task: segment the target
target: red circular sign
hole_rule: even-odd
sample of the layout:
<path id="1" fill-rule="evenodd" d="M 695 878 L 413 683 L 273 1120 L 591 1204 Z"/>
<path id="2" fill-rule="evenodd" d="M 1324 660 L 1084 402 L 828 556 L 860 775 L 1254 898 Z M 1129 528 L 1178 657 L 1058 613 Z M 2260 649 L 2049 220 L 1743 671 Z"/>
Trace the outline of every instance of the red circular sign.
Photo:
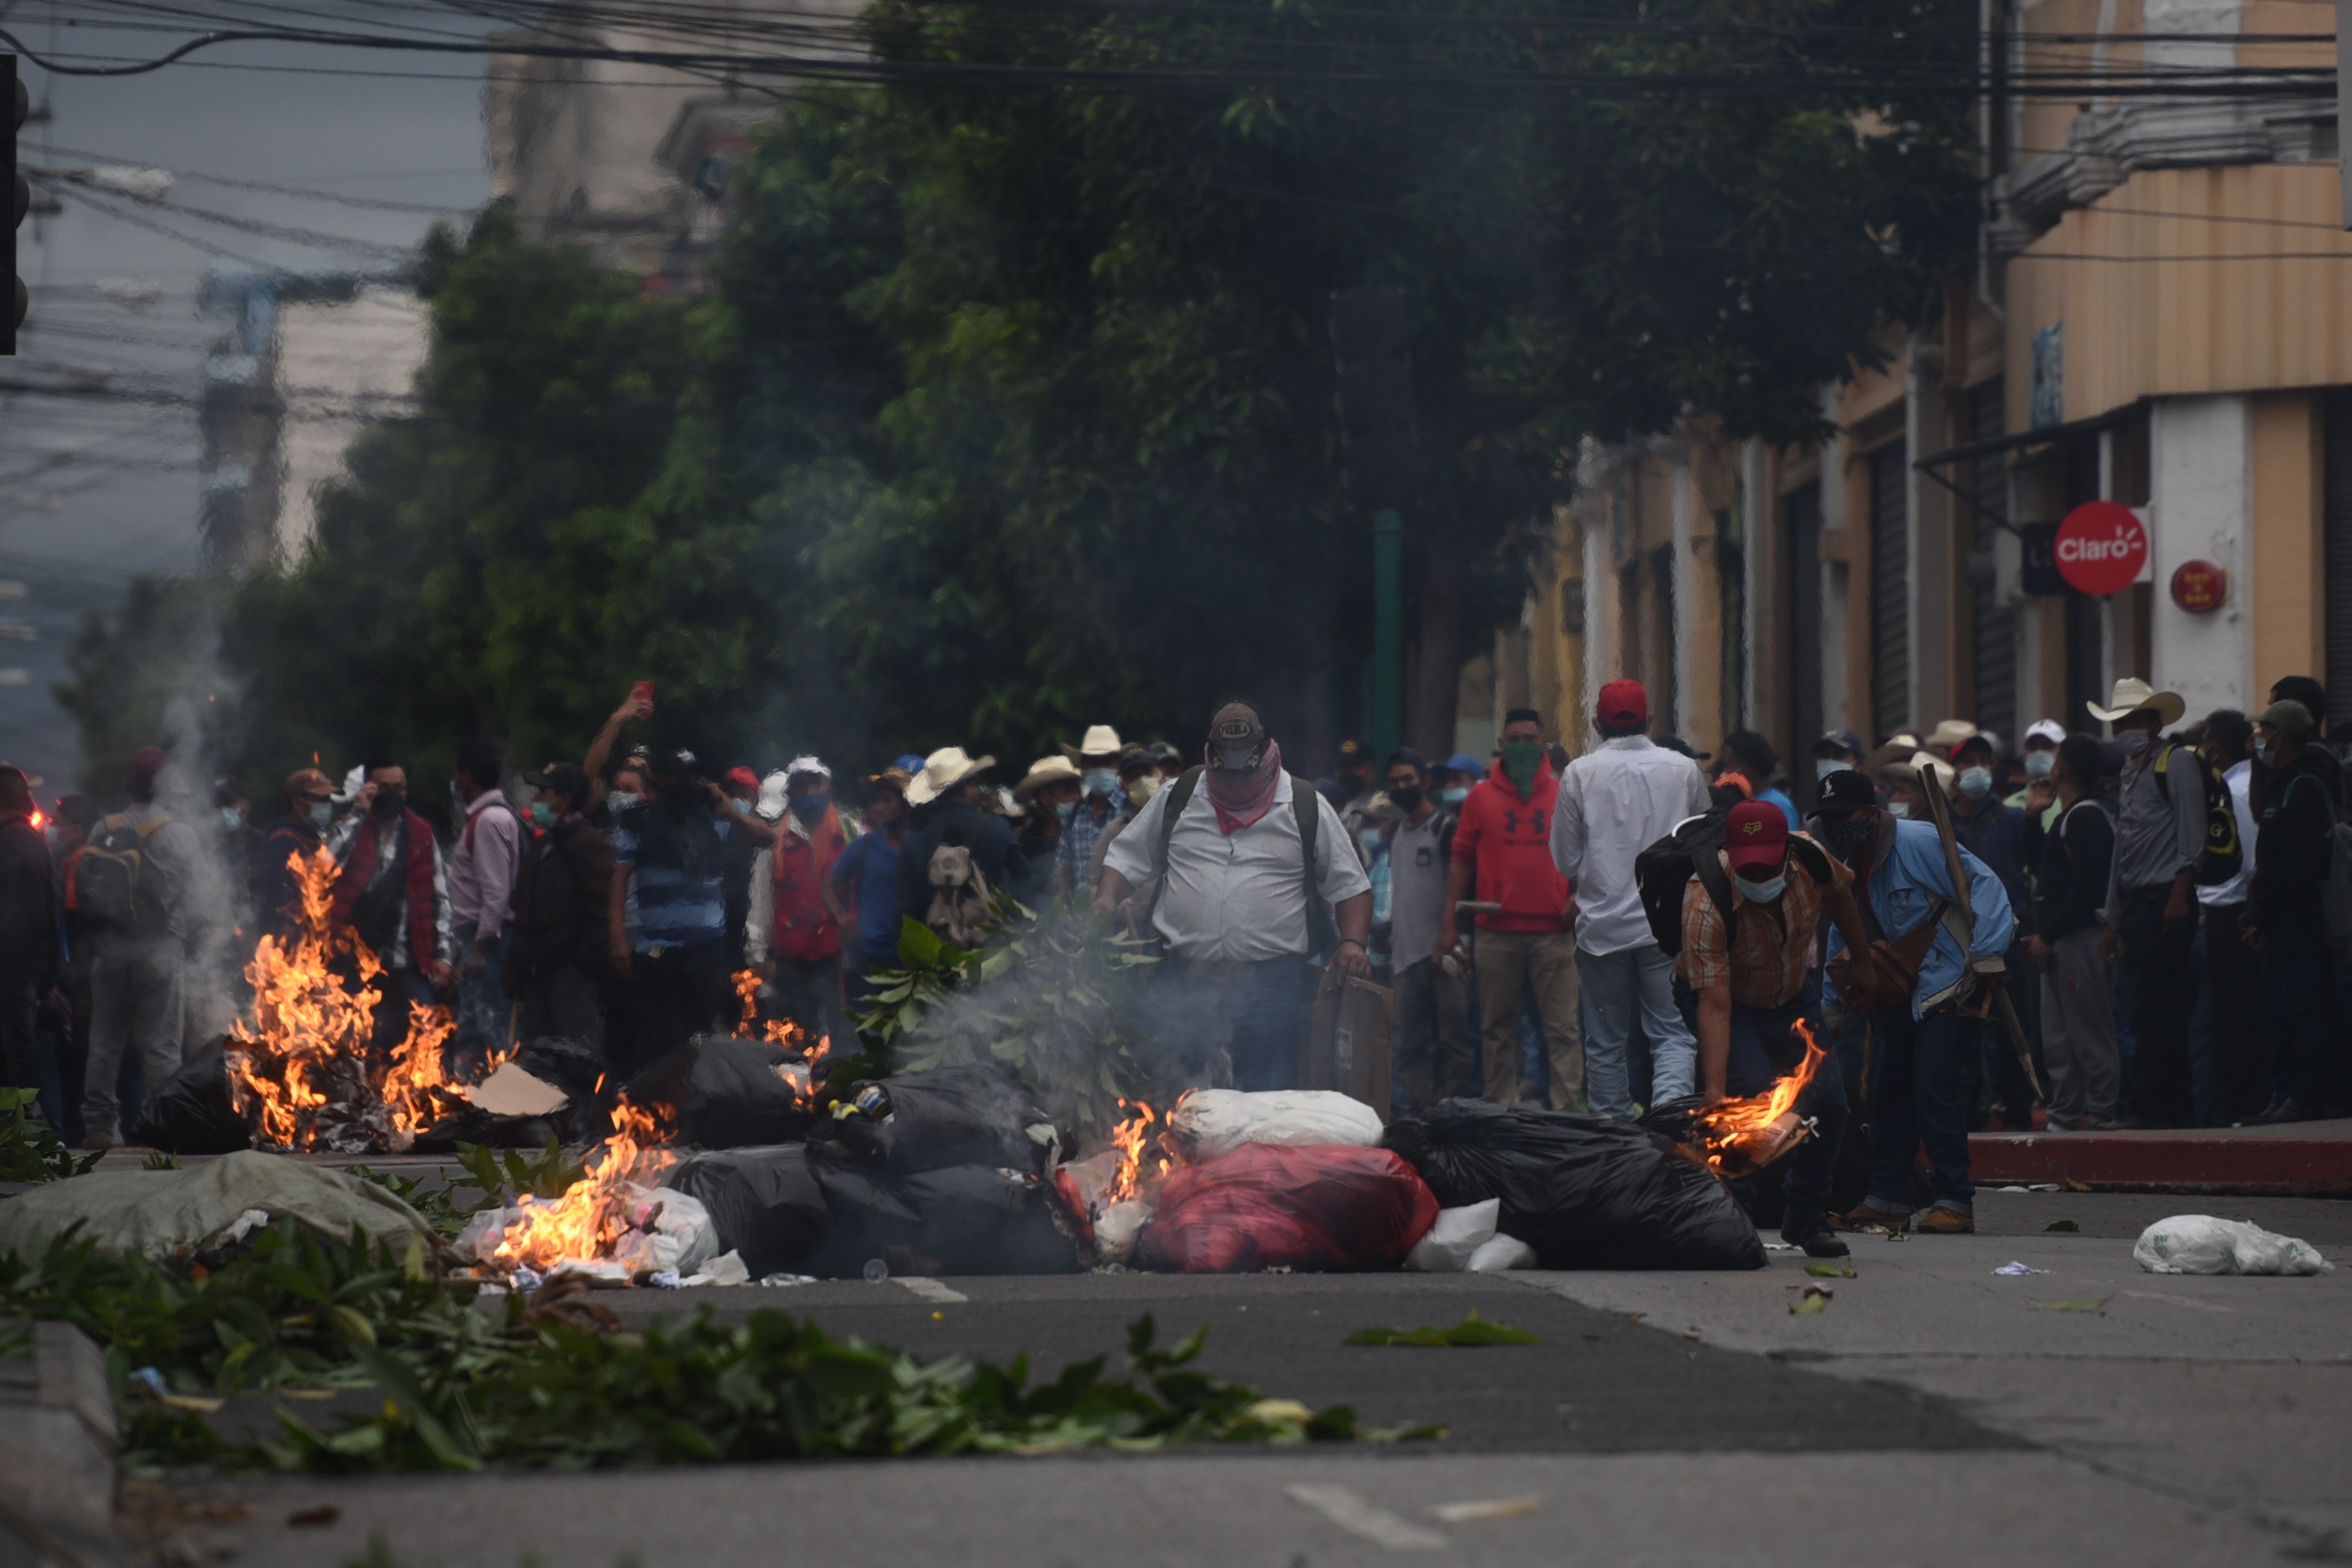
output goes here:
<path id="1" fill-rule="evenodd" d="M 2209 613 L 2219 608 L 2226 599 L 2227 581 L 2225 570 L 2213 563 L 2202 560 L 2191 560 L 2178 566 L 2170 580 L 2170 596 L 2181 610 L 2195 614 Z"/>
<path id="2" fill-rule="evenodd" d="M 2094 500 L 2076 507 L 2061 521 L 2054 541 L 2055 565 L 2063 581 L 2086 595 L 2104 596 L 2119 592 L 2137 579 L 2148 563 L 2149 543 L 2145 527 L 2128 508 L 2111 500 Z"/>

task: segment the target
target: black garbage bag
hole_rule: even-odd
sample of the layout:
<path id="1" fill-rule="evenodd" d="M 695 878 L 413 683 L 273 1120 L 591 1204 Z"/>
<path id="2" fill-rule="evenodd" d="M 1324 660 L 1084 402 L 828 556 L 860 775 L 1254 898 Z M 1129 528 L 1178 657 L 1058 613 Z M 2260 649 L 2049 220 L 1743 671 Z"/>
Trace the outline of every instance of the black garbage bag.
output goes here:
<path id="1" fill-rule="evenodd" d="M 602 1053 L 591 1045 L 563 1037 L 547 1036 L 522 1042 L 511 1059 L 514 1065 L 580 1102 L 596 1100 L 609 1068 Z"/>
<path id="2" fill-rule="evenodd" d="M 544 1149 L 551 1135 L 559 1137 L 558 1121 L 549 1118 L 498 1115 L 468 1103 L 446 1111 L 417 1136 L 409 1152 L 420 1153 L 452 1153 L 460 1142 L 495 1148 Z"/>
<path id="3" fill-rule="evenodd" d="M 835 1159 L 812 1146 L 807 1166 L 824 1199 L 830 1220 L 828 1234 L 805 1271 L 824 1277 L 856 1278 L 870 1259 L 881 1258 L 895 1275 L 994 1275 L 1066 1274 L 1083 1270 L 1075 1227 L 1057 1202 L 1049 1182 L 992 1166 L 965 1165 L 904 1175 Z"/>
<path id="4" fill-rule="evenodd" d="M 1500 1232 L 1528 1243 L 1547 1268 L 1738 1269 L 1762 1268 L 1767 1259 L 1756 1230 L 1724 1184 L 1684 1156 L 1671 1141 L 1626 1121 L 1565 1112 L 1501 1106 L 1479 1100 L 1453 1100 L 1390 1124 L 1382 1142 L 1415 1166 L 1446 1208 L 1498 1198 Z"/>
<path id="5" fill-rule="evenodd" d="M 717 1151 L 693 1155 L 667 1173 L 661 1184 L 698 1199 L 709 1210 L 721 1251 L 738 1251 L 753 1279 L 785 1271 L 807 1272 L 804 1267 L 824 1240 L 829 1218 L 825 1198 L 810 1169 L 809 1149 L 803 1144 Z"/>
<path id="6" fill-rule="evenodd" d="M 658 1112 L 677 1142 L 708 1149 L 772 1145 L 798 1141 L 808 1132 L 814 1118 L 793 1080 L 779 1074 L 778 1068 L 802 1063 L 799 1055 L 758 1040 L 700 1036 L 649 1065 L 628 1085 L 625 1094 L 632 1103 Z"/>
<path id="7" fill-rule="evenodd" d="M 251 1148 L 251 1130 L 236 1110 L 226 1078 L 224 1037 L 215 1037 L 187 1056 L 153 1101 L 152 1111 L 131 1129 L 131 1142 L 178 1154 L 224 1154 Z"/>
<path id="8" fill-rule="evenodd" d="M 851 1087 L 852 1114 L 822 1121 L 808 1136 L 845 1161 L 876 1165 L 907 1174 L 967 1165 L 1000 1167 L 1045 1177 L 1051 1171 L 1061 1146 L 1060 1133 L 1027 1090 L 995 1068 L 975 1065 L 915 1072 Z"/>

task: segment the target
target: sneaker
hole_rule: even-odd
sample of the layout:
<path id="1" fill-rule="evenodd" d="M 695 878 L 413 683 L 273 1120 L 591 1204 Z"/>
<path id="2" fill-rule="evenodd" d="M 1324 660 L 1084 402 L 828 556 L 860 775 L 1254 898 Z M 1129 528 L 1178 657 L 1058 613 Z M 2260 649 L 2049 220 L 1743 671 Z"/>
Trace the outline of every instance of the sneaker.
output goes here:
<path id="1" fill-rule="evenodd" d="M 1816 1217 L 1811 1220 L 1783 1224 L 1780 1234 L 1784 1241 L 1801 1247 L 1808 1257 L 1819 1258 L 1850 1257 L 1850 1248 L 1830 1229 L 1826 1217 Z"/>
<path id="2" fill-rule="evenodd" d="M 2291 1097 L 2282 1100 L 2255 1119 L 2256 1123 L 2267 1125 L 2302 1122 L 2324 1119 L 2325 1113 L 2322 1109 Z"/>
<path id="3" fill-rule="evenodd" d="M 1909 1228 L 1912 1216 L 1906 1212 L 1895 1212 L 1873 1207 L 1866 1202 L 1845 1213 L 1827 1216 L 1826 1224 L 1832 1230 L 1853 1233 L 1876 1234 L 1901 1234 Z"/>
<path id="4" fill-rule="evenodd" d="M 1916 1228 L 1919 1233 L 1957 1235 L 1975 1233 L 1973 1215 L 1939 1205 L 1930 1208 L 1916 1217 Z"/>

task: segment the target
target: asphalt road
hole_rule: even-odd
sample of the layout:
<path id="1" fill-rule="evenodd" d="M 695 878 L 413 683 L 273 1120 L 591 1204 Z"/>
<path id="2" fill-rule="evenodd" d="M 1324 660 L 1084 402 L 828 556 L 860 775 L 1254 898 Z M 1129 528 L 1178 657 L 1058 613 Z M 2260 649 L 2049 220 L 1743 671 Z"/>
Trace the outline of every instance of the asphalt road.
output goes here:
<path id="1" fill-rule="evenodd" d="M 2148 1220 L 2200 1205 L 2175 1197 L 2063 1194 L 1985 1194 L 1978 1237 L 1864 1240 L 1822 1314 L 1788 1310 L 1807 1279 L 1792 1253 L 1751 1274 L 984 1279 L 603 1297 L 632 1319 L 702 1304 L 726 1315 L 774 1306 L 910 1350 L 1003 1360 L 1024 1350 L 1042 1374 L 1080 1356 L 1119 1353 L 1129 1321 L 1149 1310 L 1169 1338 L 1208 1322 L 1207 1371 L 1314 1405 L 1347 1402 L 1369 1422 L 1443 1423 L 1444 1440 L 1379 1447 L 440 1478 L 241 1479 L 139 1493 L 160 1560 L 317 1567 L 354 1562 L 378 1536 L 398 1564 L 699 1567 L 786 1563 L 1307 1566 L 1394 1561 L 1823 1565 L 2352 1562 L 2352 1270 L 2305 1279 L 2156 1278 L 2131 1263 L 2128 1242 Z M 1539 1334 L 1539 1345 L 1465 1350 L 1370 1349 L 1339 1343 L 1354 1328 L 1454 1323 L 1472 1310 Z M 2352 1255 L 2352 1204 L 2255 1199 L 2207 1205 Z M 1996 1276 L 2012 1258 L 2042 1273 Z"/>

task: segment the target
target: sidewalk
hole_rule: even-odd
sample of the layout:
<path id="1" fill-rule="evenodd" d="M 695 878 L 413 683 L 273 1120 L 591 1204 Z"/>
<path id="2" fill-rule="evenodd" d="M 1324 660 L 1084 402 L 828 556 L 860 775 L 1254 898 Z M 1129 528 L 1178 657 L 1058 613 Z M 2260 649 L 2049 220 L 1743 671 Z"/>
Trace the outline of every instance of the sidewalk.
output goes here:
<path id="1" fill-rule="evenodd" d="M 2073 1184 L 2090 1189 L 2169 1189 L 2313 1195 L 2352 1194 L 2352 1119 L 2273 1126 L 2093 1133 L 1979 1133 L 1970 1135 L 1971 1175 L 1979 1185 Z"/>

